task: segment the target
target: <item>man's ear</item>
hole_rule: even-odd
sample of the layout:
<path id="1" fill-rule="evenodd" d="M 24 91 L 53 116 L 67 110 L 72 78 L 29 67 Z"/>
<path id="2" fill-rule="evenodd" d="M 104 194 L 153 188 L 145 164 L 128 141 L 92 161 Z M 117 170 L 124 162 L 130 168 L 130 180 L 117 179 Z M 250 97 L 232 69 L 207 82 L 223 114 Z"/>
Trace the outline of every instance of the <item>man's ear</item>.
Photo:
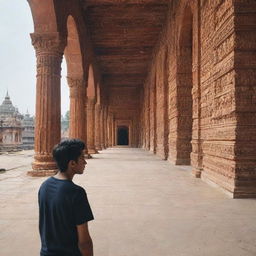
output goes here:
<path id="1" fill-rule="evenodd" d="M 68 168 L 71 168 L 75 166 L 76 162 L 74 160 L 70 160 L 68 164 Z"/>

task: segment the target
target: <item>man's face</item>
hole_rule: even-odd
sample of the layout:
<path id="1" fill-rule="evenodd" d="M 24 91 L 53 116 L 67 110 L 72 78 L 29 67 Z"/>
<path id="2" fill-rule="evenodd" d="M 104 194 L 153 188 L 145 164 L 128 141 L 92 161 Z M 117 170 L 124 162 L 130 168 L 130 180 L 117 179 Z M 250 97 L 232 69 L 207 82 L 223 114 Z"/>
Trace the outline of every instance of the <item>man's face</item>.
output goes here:
<path id="1" fill-rule="evenodd" d="M 76 174 L 82 174 L 85 168 L 85 166 L 87 163 L 85 159 L 85 157 L 84 150 L 79 157 L 76 163 L 76 166 L 75 171 L 76 169 Z"/>

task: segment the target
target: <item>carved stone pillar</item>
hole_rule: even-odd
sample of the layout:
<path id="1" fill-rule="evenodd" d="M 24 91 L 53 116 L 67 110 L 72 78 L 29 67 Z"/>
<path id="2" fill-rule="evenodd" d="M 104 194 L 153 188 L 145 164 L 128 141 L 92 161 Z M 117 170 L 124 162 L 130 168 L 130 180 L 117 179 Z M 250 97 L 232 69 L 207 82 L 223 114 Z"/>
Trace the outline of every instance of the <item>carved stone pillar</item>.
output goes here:
<path id="1" fill-rule="evenodd" d="M 96 150 L 102 150 L 101 141 L 101 130 L 100 125 L 101 121 L 100 119 L 101 109 L 100 111 L 101 107 L 99 104 L 95 104 L 95 146 Z"/>
<path id="2" fill-rule="evenodd" d="M 109 125 L 109 113 L 110 115 L 108 108 L 108 106 L 106 106 L 106 133 L 108 131 Z M 110 139 L 109 135 L 111 134 L 107 133 L 106 140 L 106 147 L 108 148 L 110 144 Z"/>
<path id="3" fill-rule="evenodd" d="M 192 151 L 190 156 L 191 158 L 191 164 L 193 168 L 192 175 L 197 178 L 200 178 L 203 170 L 203 154 L 201 128 L 202 124 L 202 101 L 201 90 L 202 92 L 201 85 L 201 46 L 201 13 L 200 2 L 195 9 L 197 9 L 194 15 L 194 19 L 196 31 L 197 40 L 194 40 L 194 48 L 197 49 L 194 54 L 193 67 L 192 65 L 193 87 L 192 93 L 193 103 L 193 114 L 192 137 L 191 144 L 192 146 Z"/>
<path id="4" fill-rule="evenodd" d="M 113 147 L 114 143 L 113 142 L 113 113 L 109 113 L 108 123 L 109 129 L 109 141 L 108 143 L 109 147 Z"/>
<path id="5" fill-rule="evenodd" d="M 100 107 L 100 122 L 101 138 L 101 145 L 102 149 L 105 149 L 105 145 L 104 141 L 105 141 L 104 124 L 104 107 L 102 104 Z"/>
<path id="6" fill-rule="evenodd" d="M 107 121 L 106 119 L 107 123 L 107 127 L 105 128 L 107 128 L 106 133 L 107 131 L 107 140 L 106 141 L 107 147 L 110 147 L 111 146 L 110 139 L 111 136 L 110 131 L 110 116 L 108 113 L 107 117 Z"/>
<path id="7" fill-rule="evenodd" d="M 56 32 L 56 33 L 39 34 L 37 33 L 31 34 L 32 44 L 36 50 L 37 66 L 36 98 L 36 113 L 35 136 L 35 152 L 34 161 L 32 164 L 33 171 L 29 171 L 27 175 L 38 176 L 45 176 L 54 174 L 57 170 L 57 167 L 52 157 L 52 150 L 55 145 L 60 142 L 61 131 L 60 124 L 61 109 L 60 98 L 60 88 L 61 66 L 64 48 L 65 48 L 66 42 L 65 38 Z"/>
<path id="8" fill-rule="evenodd" d="M 107 143 L 108 145 L 107 140 L 107 106 L 104 106 L 103 109 L 103 123 L 104 131 L 103 129 L 104 135 L 104 148 L 107 148 L 108 147 Z"/>
<path id="9" fill-rule="evenodd" d="M 87 136 L 86 131 L 86 113 L 84 110 L 86 106 L 86 91 L 85 82 L 83 78 L 79 78 L 67 77 L 68 84 L 70 89 L 70 112 L 69 133 L 69 137 L 72 138 L 76 138 L 80 139 L 86 143 Z M 85 153 L 87 153 L 87 148 L 86 146 Z"/>
<path id="10" fill-rule="evenodd" d="M 89 99 L 88 97 L 87 102 L 87 144 L 88 152 L 89 154 L 93 154 L 98 153 L 95 147 L 95 100 L 93 99 Z"/>

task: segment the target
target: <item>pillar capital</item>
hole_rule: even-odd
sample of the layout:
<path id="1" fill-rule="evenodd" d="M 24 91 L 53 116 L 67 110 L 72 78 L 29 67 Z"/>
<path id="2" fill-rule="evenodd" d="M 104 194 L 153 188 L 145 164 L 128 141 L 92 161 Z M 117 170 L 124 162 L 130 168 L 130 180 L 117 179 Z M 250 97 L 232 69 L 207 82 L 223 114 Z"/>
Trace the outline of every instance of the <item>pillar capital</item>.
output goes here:
<path id="1" fill-rule="evenodd" d="M 40 76 L 49 76 L 54 77 L 60 79 L 61 73 L 61 64 L 63 56 L 65 45 L 66 47 L 66 38 L 63 34 L 57 33 L 31 33 L 32 44 L 35 48 L 37 60 L 37 78 Z"/>
<path id="2" fill-rule="evenodd" d="M 93 99 L 87 97 L 87 107 L 91 107 L 89 106 L 93 107 L 96 106 L 96 101 L 97 100 Z"/>
<path id="3" fill-rule="evenodd" d="M 34 46 L 37 55 L 52 54 L 60 55 L 62 57 L 65 48 L 67 44 L 67 36 L 59 33 L 58 32 L 54 32 L 52 33 L 32 33 L 30 34 L 32 41 L 32 45 Z"/>
<path id="4" fill-rule="evenodd" d="M 86 97 L 85 80 L 83 78 L 67 77 L 68 87 L 69 85 L 70 91 L 70 98 L 78 98 L 78 97 L 86 99 L 84 98 Z"/>
<path id="5" fill-rule="evenodd" d="M 83 87 L 86 85 L 84 84 L 85 80 L 83 78 L 71 77 L 68 76 L 67 78 L 68 84 L 70 88 L 76 88 Z"/>

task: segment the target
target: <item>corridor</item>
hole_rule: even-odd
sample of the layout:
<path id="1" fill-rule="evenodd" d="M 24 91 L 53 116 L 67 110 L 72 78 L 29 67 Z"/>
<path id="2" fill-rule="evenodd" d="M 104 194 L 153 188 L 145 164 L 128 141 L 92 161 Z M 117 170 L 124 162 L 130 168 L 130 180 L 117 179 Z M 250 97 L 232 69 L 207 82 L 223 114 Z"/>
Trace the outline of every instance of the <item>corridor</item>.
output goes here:
<path id="1" fill-rule="evenodd" d="M 256 255 L 256 199 L 231 199 L 222 191 L 218 188 L 209 186 L 200 179 L 192 177 L 190 168 L 182 166 L 178 167 L 171 164 L 144 150 L 132 148 L 110 148 L 95 155 L 89 160 L 84 175 L 74 177 L 74 182 L 85 187 L 94 213 L 95 220 L 89 225 L 94 244 L 95 256 L 245 256 Z M 0 175 L 0 256 L 7 256 L 15 255 L 24 256 L 37 256 L 39 249 L 37 195 L 38 188 L 45 178 L 36 178 L 27 176 L 26 173 L 30 167 L 32 156 L 31 151 L 19 154 L 1 156 L 1 168 L 12 169 Z"/>

